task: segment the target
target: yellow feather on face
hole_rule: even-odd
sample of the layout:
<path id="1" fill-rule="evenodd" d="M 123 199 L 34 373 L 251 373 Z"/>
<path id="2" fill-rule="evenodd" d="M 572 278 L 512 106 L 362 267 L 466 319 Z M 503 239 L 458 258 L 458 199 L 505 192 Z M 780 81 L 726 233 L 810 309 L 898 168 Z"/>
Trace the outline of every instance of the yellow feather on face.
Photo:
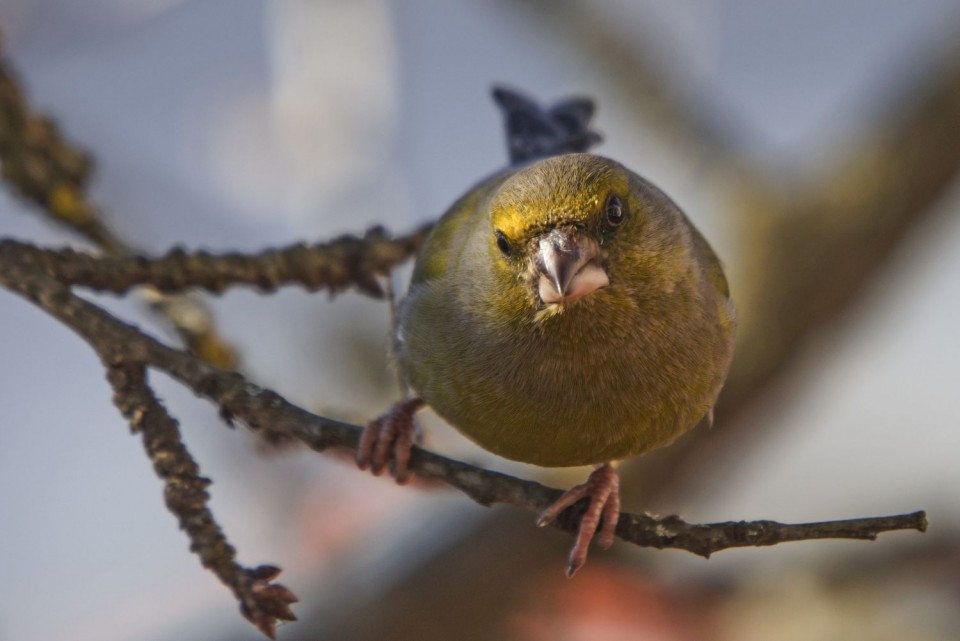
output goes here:
<path id="1" fill-rule="evenodd" d="M 408 294 L 401 303 L 396 331 L 399 366 L 410 385 L 436 412 L 482 447 L 507 458 L 545 466 L 572 466 L 626 458 L 671 442 L 711 411 L 731 363 L 735 313 L 720 264 L 707 242 L 672 201 L 647 181 L 612 160 L 589 154 L 558 155 L 493 177 L 468 192 L 443 216 L 420 252 Z M 572 265 L 570 273 L 551 272 L 552 259 L 561 267 Z M 565 294 L 568 281 L 576 296 Z"/>

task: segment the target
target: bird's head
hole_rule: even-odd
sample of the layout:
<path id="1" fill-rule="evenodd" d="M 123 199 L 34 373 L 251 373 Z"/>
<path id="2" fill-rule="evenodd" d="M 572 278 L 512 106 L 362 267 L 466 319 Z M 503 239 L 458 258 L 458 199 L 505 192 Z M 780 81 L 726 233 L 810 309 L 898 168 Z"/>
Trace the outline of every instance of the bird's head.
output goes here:
<path id="1" fill-rule="evenodd" d="M 561 309 L 608 287 L 615 278 L 617 246 L 622 243 L 621 237 L 633 235 L 641 224 L 639 204 L 633 196 L 630 172 L 616 162 L 590 154 L 571 154 L 544 159 L 516 172 L 502 184 L 492 198 L 488 249 L 494 255 L 495 269 L 505 280 L 511 278 L 523 286 L 536 306 Z"/>

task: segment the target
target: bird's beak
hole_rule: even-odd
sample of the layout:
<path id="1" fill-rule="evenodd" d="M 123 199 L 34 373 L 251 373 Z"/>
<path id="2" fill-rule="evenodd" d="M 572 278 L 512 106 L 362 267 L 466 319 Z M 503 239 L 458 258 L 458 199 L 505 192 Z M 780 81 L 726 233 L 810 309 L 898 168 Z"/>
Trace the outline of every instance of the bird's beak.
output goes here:
<path id="1" fill-rule="evenodd" d="M 571 302 L 610 284 L 605 270 L 594 260 L 597 254 L 597 245 L 589 238 L 575 232 L 555 229 L 540 238 L 534 260 L 540 274 L 538 285 L 539 294 L 544 303 L 554 303 Z"/>

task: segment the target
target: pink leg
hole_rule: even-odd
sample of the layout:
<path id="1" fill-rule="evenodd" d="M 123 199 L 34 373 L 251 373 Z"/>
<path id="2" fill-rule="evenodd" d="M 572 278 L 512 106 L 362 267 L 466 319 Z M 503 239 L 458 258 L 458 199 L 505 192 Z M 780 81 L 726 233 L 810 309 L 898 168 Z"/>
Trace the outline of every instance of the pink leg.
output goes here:
<path id="1" fill-rule="evenodd" d="M 369 423 L 360 438 L 357 453 L 357 463 L 361 471 L 370 468 L 374 475 L 379 476 L 387 466 L 392 450 L 394 461 L 394 474 L 398 483 L 405 483 L 408 477 L 407 467 L 414 438 L 415 427 L 413 419 L 414 414 L 426 404 L 421 398 L 414 398 L 395 403 L 388 412 Z"/>
<path id="2" fill-rule="evenodd" d="M 556 519 L 560 513 L 584 497 L 589 497 L 590 501 L 587 510 L 582 516 L 576 541 L 570 553 L 567 574 L 570 578 L 585 563 L 590 542 L 598 528 L 602 524 L 598 537 L 598 545 L 606 549 L 612 544 L 619 515 L 620 504 L 619 491 L 619 476 L 613 463 L 606 463 L 597 467 L 590 475 L 585 483 L 573 487 L 542 512 L 537 522 L 542 527 Z"/>

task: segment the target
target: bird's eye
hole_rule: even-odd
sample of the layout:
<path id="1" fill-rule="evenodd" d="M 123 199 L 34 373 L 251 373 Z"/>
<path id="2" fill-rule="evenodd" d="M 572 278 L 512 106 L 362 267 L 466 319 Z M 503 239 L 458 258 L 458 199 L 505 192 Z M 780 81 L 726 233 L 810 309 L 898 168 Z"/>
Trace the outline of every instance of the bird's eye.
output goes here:
<path id="1" fill-rule="evenodd" d="M 624 217 L 624 207 L 619 197 L 613 194 L 611 194 L 607 199 L 605 206 L 606 221 L 610 227 L 616 227 L 621 223 Z"/>
<path id="2" fill-rule="evenodd" d="M 503 232 L 497 229 L 495 233 L 497 246 L 501 252 L 505 256 L 509 256 L 511 249 L 510 244 L 507 238 Z"/>

